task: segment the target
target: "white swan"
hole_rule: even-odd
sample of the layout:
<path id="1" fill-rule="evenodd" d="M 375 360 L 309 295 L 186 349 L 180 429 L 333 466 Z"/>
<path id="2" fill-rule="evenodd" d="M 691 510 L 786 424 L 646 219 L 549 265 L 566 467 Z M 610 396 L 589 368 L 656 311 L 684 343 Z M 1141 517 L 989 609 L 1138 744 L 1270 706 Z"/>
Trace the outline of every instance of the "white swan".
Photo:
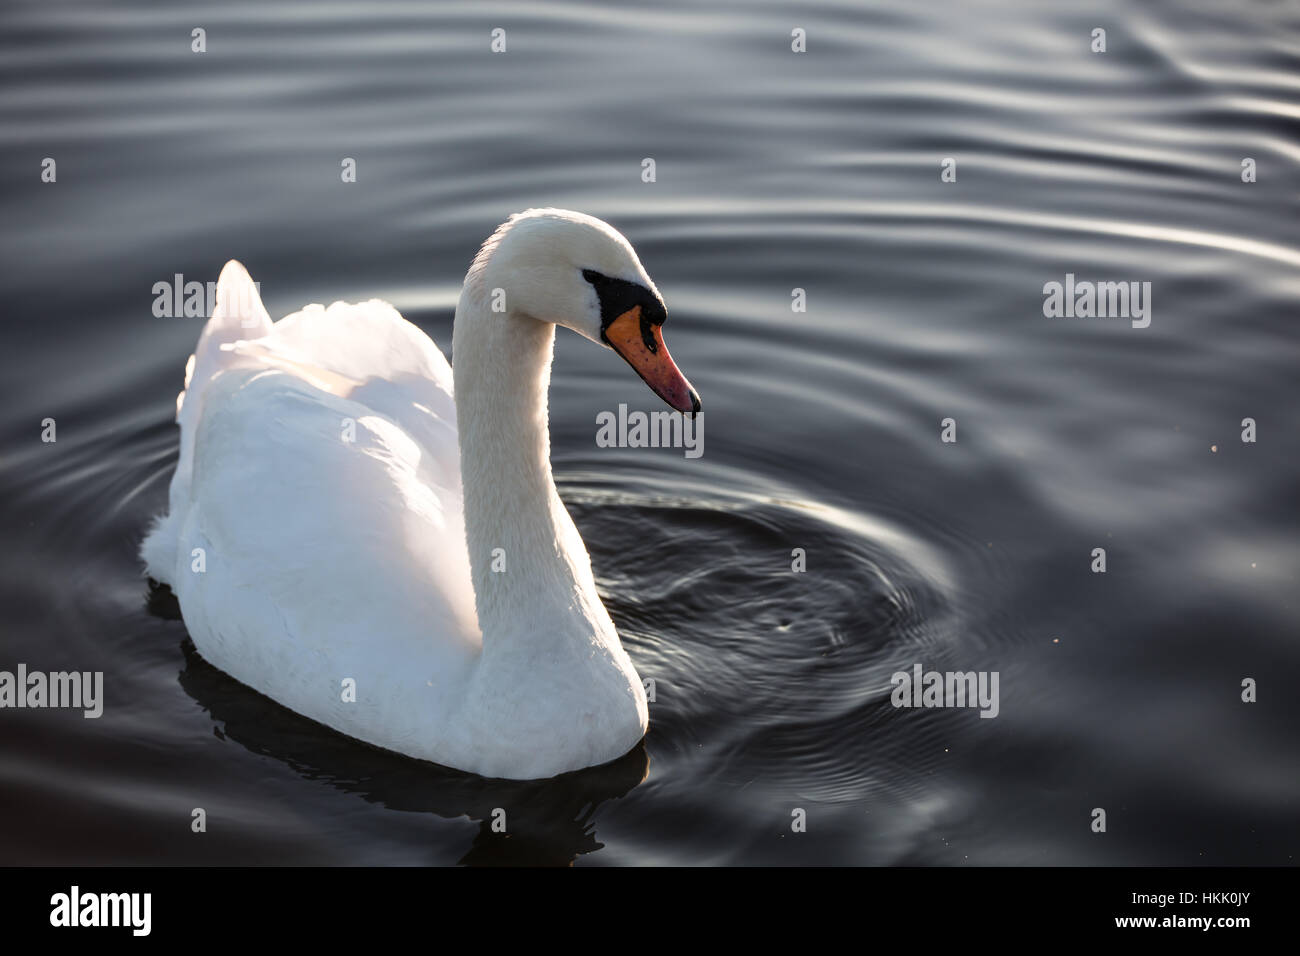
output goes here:
<path id="1" fill-rule="evenodd" d="M 683 412 L 699 411 L 699 399 L 662 345 L 663 302 L 627 239 L 601 220 L 566 210 L 538 209 L 514 215 L 484 243 L 468 271 L 454 318 L 454 372 L 432 340 L 385 303 L 313 305 L 272 324 L 245 269 L 233 260 L 221 272 L 215 309 L 190 360 L 176 412 L 182 438 L 166 516 L 158 518 L 140 549 L 149 575 L 173 588 L 195 647 L 210 663 L 296 712 L 370 744 L 482 775 L 519 779 L 546 777 L 616 759 L 637 744 L 648 726 L 643 686 L 596 591 L 587 551 L 552 482 L 546 402 L 556 324 L 616 350 L 669 405 Z"/>

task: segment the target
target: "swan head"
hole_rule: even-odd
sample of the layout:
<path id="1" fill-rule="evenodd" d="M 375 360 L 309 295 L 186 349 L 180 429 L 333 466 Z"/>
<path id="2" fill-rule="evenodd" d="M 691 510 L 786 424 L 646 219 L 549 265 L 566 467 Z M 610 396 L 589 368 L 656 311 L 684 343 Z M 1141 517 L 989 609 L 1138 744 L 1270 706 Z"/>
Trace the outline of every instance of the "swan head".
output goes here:
<path id="1" fill-rule="evenodd" d="M 531 209 L 513 216 L 485 243 L 470 271 L 485 292 L 502 290 L 506 312 L 564 326 L 613 351 L 623 358 L 658 396 L 679 412 L 696 413 L 702 407 L 697 393 L 677 367 L 665 345 L 662 332 L 666 311 L 663 300 L 627 239 L 604 221 L 572 210 Z"/>

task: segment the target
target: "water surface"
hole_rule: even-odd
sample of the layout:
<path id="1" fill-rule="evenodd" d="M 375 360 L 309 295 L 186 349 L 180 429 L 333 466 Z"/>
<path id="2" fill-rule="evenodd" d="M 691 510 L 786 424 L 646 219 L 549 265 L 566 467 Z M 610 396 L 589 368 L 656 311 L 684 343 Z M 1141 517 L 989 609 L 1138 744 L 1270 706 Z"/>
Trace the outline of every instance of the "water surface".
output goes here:
<path id="1" fill-rule="evenodd" d="M 3 177 L 0 416 L 0 668 L 104 670 L 106 712 L 0 711 L 0 863 L 1292 864 L 1297 842 L 1297 499 L 1300 453 L 1295 420 L 1300 13 L 1284 3 L 971 3 L 350 4 L 8 3 L 0 14 L 0 173 Z M 202 662 L 172 604 L 149 590 L 135 553 L 149 518 L 163 508 L 178 446 L 173 404 L 202 319 L 153 315 L 155 282 L 214 279 L 228 257 L 248 265 L 274 318 L 312 302 L 387 298 L 448 352 L 458 285 L 479 242 L 511 212 L 540 204 L 575 208 L 609 220 L 630 238 L 669 304 L 668 343 L 706 405 L 705 453 L 596 447 L 596 414 L 658 401 L 620 362 L 571 334 L 559 336 L 550 407 L 556 479 L 591 552 L 600 590 L 639 671 L 657 683 L 647 740 L 616 764 L 547 782 L 491 782 L 372 750 L 293 715 Z M 891 707 L 889 675 L 919 663 L 928 669 L 1000 672 L 1000 715 Z M 1066 277 L 1152 283 L 1152 323 L 1044 317 L 1043 284 Z M 509 838 L 488 825 L 497 806 L 512 808 Z M 1240 701 L 1244 677 L 1259 680 L 1259 703 Z M 192 808 L 207 809 L 208 833 L 190 833 Z M 1108 810 L 1107 834 L 1089 831 L 1092 808 Z M 792 28 L 808 30 L 808 53 L 791 53 Z M 57 183 L 39 181 L 44 157 L 57 159 Z M 191 53 L 192 28 L 207 30 L 207 53 Z M 357 183 L 339 181 L 344 157 L 357 160 Z M 1256 160 L 1259 182 L 1241 182 L 1242 158 Z M 492 28 L 506 29 L 506 53 L 489 51 Z M 1096 26 L 1108 30 L 1105 54 L 1088 49 Z M 57 420 L 57 443 L 40 441 L 42 419 Z M 1244 417 L 1257 420 L 1258 442 L 1240 441 Z M 807 833 L 791 832 L 793 808 L 807 811 Z M 1093 549 L 1106 549 L 1107 573 L 1091 572 Z M 792 289 L 806 290 L 807 312 L 791 311 Z"/>

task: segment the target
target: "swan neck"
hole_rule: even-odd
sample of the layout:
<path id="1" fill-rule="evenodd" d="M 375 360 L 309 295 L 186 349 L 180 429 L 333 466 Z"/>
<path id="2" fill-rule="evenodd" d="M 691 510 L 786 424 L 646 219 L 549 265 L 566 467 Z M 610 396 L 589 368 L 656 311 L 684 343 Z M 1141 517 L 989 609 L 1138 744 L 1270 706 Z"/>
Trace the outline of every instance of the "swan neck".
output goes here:
<path id="1" fill-rule="evenodd" d="M 556 595 L 572 596 L 575 582 L 565 550 L 572 524 L 556 491 L 551 471 L 547 402 L 555 326 L 523 315 L 490 312 L 468 284 L 457 310 L 453 335 L 453 368 L 466 534 L 477 611 L 486 649 L 497 636 L 535 624 Z"/>

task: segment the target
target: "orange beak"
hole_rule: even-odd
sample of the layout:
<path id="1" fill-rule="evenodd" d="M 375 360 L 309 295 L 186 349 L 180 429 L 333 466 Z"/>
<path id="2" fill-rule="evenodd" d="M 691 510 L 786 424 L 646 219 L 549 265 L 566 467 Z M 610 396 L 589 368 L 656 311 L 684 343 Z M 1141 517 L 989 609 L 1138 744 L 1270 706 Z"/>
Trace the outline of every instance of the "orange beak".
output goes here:
<path id="1" fill-rule="evenodd" d="M 642 320 L 640 304 L 620 315 L 604 329 L 605 339 L 620 356 L 624 358 L 655 393 L 674 409 L 684 413 L 693 414 L 700 411 L 701 404 L 697 393 L 675 364 L 663 341 L 661 327 Z"/>

